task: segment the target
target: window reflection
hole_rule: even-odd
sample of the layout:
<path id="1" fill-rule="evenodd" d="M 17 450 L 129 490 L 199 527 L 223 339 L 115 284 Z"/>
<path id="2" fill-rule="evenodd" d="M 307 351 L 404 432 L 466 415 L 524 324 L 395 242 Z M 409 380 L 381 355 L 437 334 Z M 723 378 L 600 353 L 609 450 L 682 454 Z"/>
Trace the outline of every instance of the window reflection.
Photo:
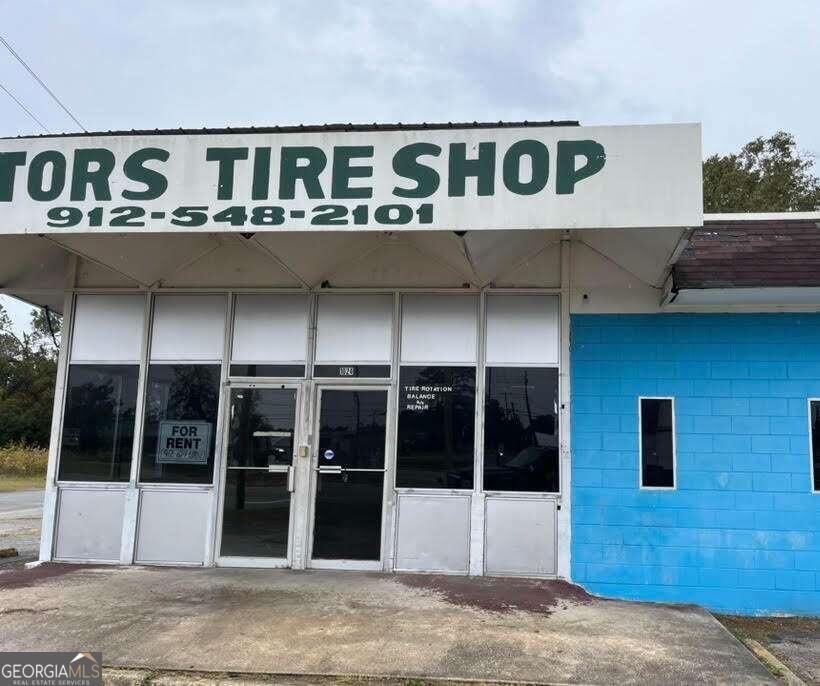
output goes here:
<path id="1" fill-rule="evenodd" d="M 141 470 L 141 480 L 145 482 L 212 483 L 215 439 L 219 394 L 220 364 L 153 364 L 149 369 L 147 384 Z"/>
<path id="2" fill-rule="evenodd" d="M 221 550 L 222 556 L 237 556 L 287 558 L 291 495 L 287 488 L 287 473 L 269 473 L 263 470 L 239 469 L 228 469 L 226 473 Z"/>
<path id="3" fill-rule="evenodd" d="M 381 528 L 384 473 L 380 472 L 353 472 L 338 474 L 319 474 L 317 477 L 313 547 L 313 558 L 321 559 L 380 560 Z"/>
<path id="4" fill-rule="evenodd" d="M 59 479 L 81 481 L 129 481 L 131 463 L 139 366 L 135 365 L 71 365 L 69 373 L 60 455 Z"/>
<path id="5" fill-rule="evenodd" d="M 385 464 L 385 436 L 387 391 L 365 391 L 331 390 L 323 389 L 321 397 L 320 428 L 319 437 L 319 466 L 340 466 L 346 468 L 365 468 L 382 469 Z"/>
<path id="6" fill-rule="evenodd" d="M 558 370 L 549 368 L 488 368 L 486 372 L 484 444 L 484 491 L 559 492 L 558 391 Z"/>
<path id="7" fill-rule="evenodd" d="M 318 473 L 316 482 L 314 520 L 313 557 L 319 559 L 343 559 L 380 560 L 381 540 L 381 522 L 384 478 L 387 392 L 382 390 L 360 391 L 323 389 L 321 395 L 318 467 L 343 467 L 342 473 Z"/>
<path id="8" fill-rule="evenodd" d="M 292 389 L 256 389 L 245 388 L 232 390 L 231 395 L 229 444 L 228 449 L 228 467 L 267 467 L 273 465 L 288 465 L 292 463 L 296 392 Z"/>
<path id="9" fill-rule="evenodd" d="M 402 366 L 400 373 L 397 466 L 397 487 L 469 489 L 473 487 L 474 459 L 475 369 L 471 367 L 420 367 Z"/>

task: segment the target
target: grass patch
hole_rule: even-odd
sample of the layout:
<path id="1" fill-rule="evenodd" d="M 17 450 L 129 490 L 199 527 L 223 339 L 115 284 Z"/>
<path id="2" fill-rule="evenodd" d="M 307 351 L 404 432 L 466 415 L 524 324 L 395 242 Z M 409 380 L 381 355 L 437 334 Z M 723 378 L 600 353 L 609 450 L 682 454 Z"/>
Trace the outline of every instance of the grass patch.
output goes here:
<path id="1" fill-rule="evenodd" d="M 48 461 L 48 450 L 36 448 L 20 444 L 11 444 L 0 449 L 0 476 L 40 476 L 45 477 Z"/>
<path id="2" fill-rule="evenodd" d="M 5 492 L 35 490 L 42 490 L 45 486 L 45 476 L 25 476 L 21 477 L 15 476 L 0 475 L 0 493 Z"/>
<path id="3" fill-rule="evenodd" d="M 44 487 L 49 451 L 20 444 L 11 444 L 0 449 L 0 492 L 41 489 Z"/>

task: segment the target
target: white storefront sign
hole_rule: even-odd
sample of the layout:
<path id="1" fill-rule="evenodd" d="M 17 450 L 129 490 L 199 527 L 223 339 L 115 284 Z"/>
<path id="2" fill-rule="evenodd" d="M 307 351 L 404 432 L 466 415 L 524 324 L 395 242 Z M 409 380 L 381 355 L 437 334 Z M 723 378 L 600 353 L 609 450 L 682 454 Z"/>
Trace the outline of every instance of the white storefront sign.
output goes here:
<path id="1" fill-rule="evenodd" d="M 210 444 L 211 426 L 210 422 L 194 421 L 162 420 L 160 424 L 157 451 L 156 462 L 160 464 L 207 464 Z"/>
<path id="2" fill-rule="evenodd" d="M 0 139 L 0 234 L 182 232 L 316 230 L 442 230 L 682 227 L 702 224 L 700 125 L 667 125 L 594 127 L 549 126 L 426 130 L 236 134 L 76 136 Z"/>

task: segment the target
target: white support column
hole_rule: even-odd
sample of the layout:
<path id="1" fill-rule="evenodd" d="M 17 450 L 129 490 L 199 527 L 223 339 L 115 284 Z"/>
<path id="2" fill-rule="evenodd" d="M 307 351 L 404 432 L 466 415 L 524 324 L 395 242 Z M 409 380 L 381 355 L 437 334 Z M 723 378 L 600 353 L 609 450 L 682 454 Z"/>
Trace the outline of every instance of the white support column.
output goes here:
<path id="1" fill-rule="evenodd" d="M 482 289 L 479 298 L 478 341 L 475 394 L 474 471 L 474 487 L 471 499 L 471 513 L 469 575 L 474 576 L 484 575 L 485 508 L 485 498 L 483 488 L 483 453 L 484 391 L 486 336 L 486 289 Z"/>
<path id="2" fill-rule="evenodd" d="M 74 298 L 73 290 L 76 284 L 77 264 L 78 260 L 77 256 L 70 256 L 64 301 L 61 343 L 58 353 L 58 361 L 55 386 L 46 481 L 44 493 L 39 560 L 45 562 L 53 559 L 54 541 L 56 532 L 58 491 L 57 484 L 57 470 L 61 441 L 63 413 L 73 324 Z"/>
<path id="3" fill-rule="evenodd" d="M 312 434 L 314 422 L 313 409 L 315 405 L 313 376 L 312 371 L 315 354 L 318 308 L 318 297 L 315 292 L 310 294 L 308 308 L 308 330 L 305 359 L 306 371 L 306 380 L 302 385 L 299 400 L 300 404 L 297 455 L 294 466 L 296 487 L 291 500 L 291 507 L 295 510 L 292 528 L 290 534 L 293 538 L 291 549 L 291 568 L 296 569 L 306 569 L 309 552 L 307 548 L 310 539 L 310 509 L 312 478 Z"/>
<path id="4" fill-rule="evenodd" d="M 384 503 L 385 512 L 382 542 L 383 550 L 383 571 L 392 572 L 395 566 L 396 537 L 398 532 L 397 509 L 398 500 L 395 485 L 395 478 L 397 458 L 397 435 L 399 404 L 400 351 L 401 347 L 401 296 L 399 292 L 393 292 L 393 319 L 391 333 L 391 381 L 388 402 L 387 445 L 385 466 Z"/>
<path id="5" fill-rule="evenodd" d="M 565 231 L 561 238 L 561 284 L 560 307 L 560 368 L 559 383 L 560 405 L 559 424 L 560 440 L 560 494 L 557 528 L 557 544 L 558 552 L 557 571 L 558 577 L 569 579 L 571 568 L 571 422 L 570 327 L 570 320 L 572 276 L 572 244 L 570 231 Z"/>
<path id="6" fill-rule="evenodd" d="M 141 459 L 141 453 L 147 373 L 147 362 L 150 338 L 151 322 L 151 294 L 146 291 L 143 324 L 136 403 L 135 421 L 134 425 L 131 468 L 128 487 L 125 494 L 124 510 L 120 557 L 120 563 L 126 565 L 134 563 L 139 503 L 139 490 L 137 485 Z"/>
<path id="7" fill-rule="evenodd" d="M 219 403 L 217 417 L 214 456 L 214 468 L 212 478 L 211 500 L 205 538 L 205 548 L 204 560 L 205 566 L 214 566 L 217 555 L 216 544 L 218 537 L 217 526 L 220 521 L 220 509 L 222 500 L 221 485 L 224 468 L 225 446 L 227 440 L 226 433 L 229 423 L 226 416 L 230 405 L 228 401 L 229 394 L 224 392 L 228 385 L 229 370 L 232 351 L 235 299 L 233 291 L 229 291 L 226 295 L 225 314 L 223 333 L 223 350 L 220 377 L 219 392 Z"/>

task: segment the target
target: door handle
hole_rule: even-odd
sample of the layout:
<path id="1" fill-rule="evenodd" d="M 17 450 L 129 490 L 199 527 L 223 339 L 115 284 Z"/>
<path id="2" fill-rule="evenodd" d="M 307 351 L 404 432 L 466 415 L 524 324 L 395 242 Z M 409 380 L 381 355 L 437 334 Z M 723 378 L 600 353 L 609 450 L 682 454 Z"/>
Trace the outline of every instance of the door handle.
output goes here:
<path id="1" fill-rule="evenodd" d="M 295 488 L 295 472 L 294 468 L 290 465 L 287 472 L 287 489 L 290 493 L 294 492 Z"/>
<path id="2" fill-rule="evenodd" d="M 327 466 L 323 465 L 318 467 L 318 473 L 335 474 L 341 474 L 343 470 L 340 465 Z"/>

